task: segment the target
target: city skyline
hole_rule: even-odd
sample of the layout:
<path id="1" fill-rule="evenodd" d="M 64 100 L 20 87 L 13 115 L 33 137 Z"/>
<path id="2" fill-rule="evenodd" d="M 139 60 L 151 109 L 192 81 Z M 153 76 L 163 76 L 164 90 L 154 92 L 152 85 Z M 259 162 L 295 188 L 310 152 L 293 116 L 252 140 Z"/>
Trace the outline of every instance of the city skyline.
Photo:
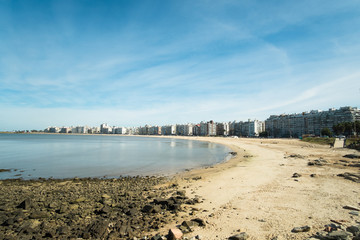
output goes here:
<path id="1" fill-rule="evenodd" d="M 289 114 L 314 109 L 324 110 L 346 106 L 359 107 L 360 93 L 360 29 L 355 27 L 360 24 L 360 6 L 357 1 L 281 1 L 276 4 L 266 1 L 224 1 L 220 2 L 198 1 L 153 1 L 149 2 L 125 1 L 90 1 L 86 2 L 70 1 L 0 1 L 0 86 L 0 130 L 37 129 L 52 125 L 71 126 L 83 125 L 98 126 L 102 123 L 109 122 L 116 126 L 160 125 L 202 121 L 208 119 L 213 119 L 219 122 L 253 119 L 265 120 L 270 115 L 285 113 Z"/>

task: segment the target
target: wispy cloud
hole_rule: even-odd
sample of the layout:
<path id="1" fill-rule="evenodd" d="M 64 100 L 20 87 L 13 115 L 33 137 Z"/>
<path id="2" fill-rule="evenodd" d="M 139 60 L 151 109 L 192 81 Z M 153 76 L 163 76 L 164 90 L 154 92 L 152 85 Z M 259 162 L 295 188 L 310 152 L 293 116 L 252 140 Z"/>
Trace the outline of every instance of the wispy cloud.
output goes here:
<path id="1" fill-rule="evenodd" d="M 180 122 L 194 122 L 209 119 L 220 121 L 253 118 L 264 119 L 269 115 L 284 112 L 297 112 L 318 108 L 338 107 L 344 105 L 357 106 L 359 97 L 359 83 L 360 46 L 358 42 L 360 31 L 353 27 L 360 24 L 358 1 L 337 2 L 319 1 L 282 2 L 276 5 L 271 2 L 257 1 L 225 1 L 221 2 L 191 1 L 144 4 L 111 1 L 84 5 L 78 2 L 64 4 L 60 1 L 52 1 L 47 4 L 14 3 L 12 7 L 6 2 L 0 2 L 0 40 L 0 109 L 8 111 L 8 117 L 0 119 L 0 128 L 20 128 L 25 125 L 19 119 L 27 119 L 27 126 L 43 127 L 49 125 L 99 124 L 103 121 L 120 125 L 160 124 Z"/>

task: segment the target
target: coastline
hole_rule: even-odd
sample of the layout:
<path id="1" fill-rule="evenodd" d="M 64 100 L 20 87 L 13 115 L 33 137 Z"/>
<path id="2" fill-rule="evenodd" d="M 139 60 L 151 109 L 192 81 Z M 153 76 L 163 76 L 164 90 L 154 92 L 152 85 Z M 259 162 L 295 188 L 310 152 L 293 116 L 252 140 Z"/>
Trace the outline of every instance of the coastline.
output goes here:
<path id="1" fill-rule="evenodd" d="M 206 222 L 206 227 L 193 227 L 193 231 L 184 235 L 190 237 L 199 235 L 204 239 L 226 239 L 240 232 L 246 232 L 253 239 L 306 239 L 324 230 L 324 226 L 334 221 L 341 221 L 343 228 L 357 224 L 360 220 L 359 216 L 352 215 L 342 207 L 348 205 L 359 207 L 360 192 L 359 183 L 337 176 L 346 172 L 353 173 L 359 173 L 359 167 L 354 167 L 359 161 L 342 157 L 347 154 L 360 154 L 356 151 L 348 149 L 336 149 L 325 146 L 307 143 L 294 139 L 266 139 L 202 137 L 189 137 L 157 136 L 155 137 L 177 138 L 212 142 L 225 145 L 239 154 L 228 161 L 209 167 L 191 170 L 176 174 L 158 186 L 154 186 L 151 191 L 158 191 L 158 196 L 169 197 L 179 191 L 189 199 L 198 199 L 191 204 L 181 204 L 181 210 L 170 217 L 166 217 L 158 229 L 151 230 L 149 234 L 153 236 L 156 232 L 166 236 L 168 230 L 196 217 Z M 307 232 L 293 233 L 292 228 L 309 225 L 311 229 Z M 321 161 L 322 165 L 310 165 L 309 162 Z M 98 179 L 99 184 L 110 180 L 104 180 Z M 300 177 L 293 177 L 296 172 Z"/>

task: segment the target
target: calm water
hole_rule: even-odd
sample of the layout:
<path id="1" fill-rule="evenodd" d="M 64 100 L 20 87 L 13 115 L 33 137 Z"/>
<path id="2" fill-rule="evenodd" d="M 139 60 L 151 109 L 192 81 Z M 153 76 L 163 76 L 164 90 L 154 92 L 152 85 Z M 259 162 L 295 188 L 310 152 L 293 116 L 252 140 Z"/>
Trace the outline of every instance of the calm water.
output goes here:
<path id="1" fill-rule="evenodd" d="M 11 172 L 0 172 L 0 179 L 13 178 L 19 178 L 28 179 L 41 177 L 46 178 L 97 177 L 117 177 L 121 175 L 146 175 L 173 174 L 187 169 L 208 166 L 224 161 L 231 150 L 221 145 L 211 143 L 189 140 L 119 136 L 67 135 L 15 134 L 0 134 L 0 169 L 12 169 Z"/>

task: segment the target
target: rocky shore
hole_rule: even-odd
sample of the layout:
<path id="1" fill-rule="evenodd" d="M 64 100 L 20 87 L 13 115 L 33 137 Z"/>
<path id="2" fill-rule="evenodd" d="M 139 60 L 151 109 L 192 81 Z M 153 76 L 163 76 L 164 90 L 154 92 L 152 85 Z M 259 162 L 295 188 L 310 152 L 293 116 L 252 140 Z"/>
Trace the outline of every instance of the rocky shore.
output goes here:
<path id="1" fill-rule="evenodd" d="M 200 202 L 199 198 L 188 199 L 185 195 L 185 191 L 179 190 L 177 184 L 172 184 L 168 179 L 161 177 L 123 177 L 116 179 L 69 179 L 65 180 L 43 179 L 26 181 L 20 180 L 6 180 L 0 181 L 0 239 L 41 239 L 45 238 L 54 239 L 150 239 L 156 235 L 156 231 L 163 227 L 168 223 L 174 222 L 180 211 L 185 211 L 184 205 L 190 205 Z"/>

